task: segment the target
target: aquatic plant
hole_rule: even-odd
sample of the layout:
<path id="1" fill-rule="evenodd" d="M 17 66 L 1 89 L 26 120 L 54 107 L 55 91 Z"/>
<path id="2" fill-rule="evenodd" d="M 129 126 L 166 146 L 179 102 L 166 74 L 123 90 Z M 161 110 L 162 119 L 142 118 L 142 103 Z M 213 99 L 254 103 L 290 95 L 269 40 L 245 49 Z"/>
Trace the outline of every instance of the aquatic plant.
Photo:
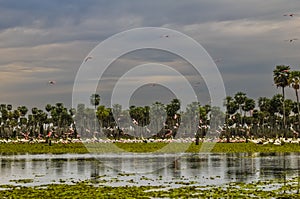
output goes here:
<path id="1" fill-rule="evenodd" d="M 89 180 L 77 183 L 72 185 L 68 184 L 52 184 L 33 187 L 4 185 L 0 186 L 0 197 L 3 198 L 299 198 L 300 194 L 297 191 L 297 185 L 296 183 L 298 179 L 294 178 L 289 180 L 285 186 L 281 184 L 279 180 L 272 180 L 252 182 L 248 183 L 240 182 L 233 182 L 225 184 L 222 186 L 211 185 L 199 186 L 187 183 L 181 182 L 179 187 L 173 188 L 165 186 L 138 186 L 134 180 L 130 180 L 130 185 L 115 187 L 96 184 L 92 184 Z"/>

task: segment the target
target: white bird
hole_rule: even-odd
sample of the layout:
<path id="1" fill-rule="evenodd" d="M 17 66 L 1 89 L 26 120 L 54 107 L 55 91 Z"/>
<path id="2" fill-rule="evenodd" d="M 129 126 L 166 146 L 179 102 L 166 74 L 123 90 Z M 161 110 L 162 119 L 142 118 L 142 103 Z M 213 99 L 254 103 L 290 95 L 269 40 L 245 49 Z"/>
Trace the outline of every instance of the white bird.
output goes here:
<path id="1" fill-rule="evenodd" d="M 221 131 L 224 131 L 224 129 L 220 126 L 218 126 Z"/>
<path id="2" fill-rule="evenodd" d="M 134 119 L 132 119 L 133 124 L 138 125 L 138 122 Z"/>
<path id="3" fill-rule="evenodd" d="M 290 129 L 296 137 L 297 136 L 300 134 L 295 130 L 294 130 L 292 125 L 291 124 Z"/>
<path id="4" fill-rule="evenodd" d="M 281 141 L 278 139 L 276 139 L 273 144 L 278 146 L 281 145 Z"/>

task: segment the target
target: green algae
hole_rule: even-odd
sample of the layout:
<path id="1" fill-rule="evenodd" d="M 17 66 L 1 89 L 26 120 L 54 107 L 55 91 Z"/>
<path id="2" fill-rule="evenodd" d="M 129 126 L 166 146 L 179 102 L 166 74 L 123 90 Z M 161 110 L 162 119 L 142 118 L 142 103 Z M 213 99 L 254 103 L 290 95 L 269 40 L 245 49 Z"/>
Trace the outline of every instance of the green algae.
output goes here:
<path id="1" fill-rule="evenodd" d="M 19 184 L 20 183 L 32 183 L 33 181 L 33 179 L 19 179 L 17 180 L 10 180 L 10 182 L 14 182 Z"/>
<path id="2" fill-rule="evenodd" d="M 246 183 L 242 182 L 232 182 L 224 184 L 221 186 L 212 185 L 200 186 L 192 184 L 178 183 L 182 185 L 182 186 L 176 188 L 172 188 L 168 186 L 137 186 L 135 181 L 131 180 L 130 185 L 115 187 L 110 186 L 93 184 L 89 180 L 77 183 L 72 185 L 68 184 L 52 184 L 33 187 L 6 185 L 8 186 L 1 186 L 2 190 L 0 188 L 0 198 L 299 198 L 300 196 L 297 189 L 297 178 L 294 178 L 287 181 L 287 182 L 284 186 L 278 179 Z"/>

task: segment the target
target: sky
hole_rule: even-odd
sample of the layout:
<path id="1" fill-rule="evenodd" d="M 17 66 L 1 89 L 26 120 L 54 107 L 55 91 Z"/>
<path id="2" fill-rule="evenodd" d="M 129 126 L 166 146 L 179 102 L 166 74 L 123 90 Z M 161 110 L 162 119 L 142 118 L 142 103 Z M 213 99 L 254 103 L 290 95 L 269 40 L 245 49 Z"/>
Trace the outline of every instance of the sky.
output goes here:
<path id="1" fill-rule="evenodd" d="M 262 96 L 271 97 L 281 91 L 273 85 L 273 71 L 276 65 L 289 65 L 294 70 L 299 70 L 300 58 L 300 4 L 299 0 L 269 0 L 265 1 L 257 0 L 187 0 L 183 1 L 167 0 L 155 0 L 151 1 L 141 0 L 30 0 L 23 1 L 14 0 L 0 0 L 0 103 L 11 104 L 15 107 L 22 105 L 44 108 L 47 103 L 54 104 L 61 101 L 68 107 L 72 107 L 72 95 L 75 78 L 90 52 L 100 43 L 114 35 L 134 28 L 151 27 L 166 28 L 181 32 L 199 43 L 210 54 L 222 76 L 227 96 L 231 96 L 240 91 L 246 93 L 248 97 L 255 99 Z M 100 94 L 102 104 L 109 105 L 113 86 L 120 77 L 134 66 L 151 62 L 168 65 L 179 71 L 190 81 L 197 94 L 199 100 L 204 105 L 209 99 L 207 89 L 203 80 L 195 81 L 191 75 L 194 71 L 190 64 L 180 57 L 171 53 L 154 50 L 144 49 L 121 56 L 109 68 L 100 82 L 97 90 Z M 154 100 L 166 102 L 176 96 L 166 86 L 158 84 L 158 76 L 180 86 L 177 76 L 159 75 L 156 70 L 151 76 L 156 75 L 153 82 L 139 88 L 130 99 L 131 103 L 140 105 L 149 103 Z M 292 89 L 287 89 L 287 97 L 295 99 Z M 49 85 L 48 81 L 55 81 L 55 85 Z M 165 39 L 175 39 L 172 34 Z M 291 42 L 287 41 L 294 38 L 299 39 Z M 293 13 L 293 17 L 283 15 Z"/>

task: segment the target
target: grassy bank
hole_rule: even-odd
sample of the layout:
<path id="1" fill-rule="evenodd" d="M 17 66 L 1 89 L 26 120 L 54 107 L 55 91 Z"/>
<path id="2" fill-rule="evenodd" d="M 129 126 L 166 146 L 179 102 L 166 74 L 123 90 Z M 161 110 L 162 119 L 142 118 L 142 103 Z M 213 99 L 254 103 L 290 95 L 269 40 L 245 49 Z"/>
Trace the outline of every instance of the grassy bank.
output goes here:
<path id="1" fill-rule="evenodd" d="M 135 152 L 140 153 L 142 152 L 147 153 L 152 152 L 171 153 L 186 152 L 190 153 L 207 152 L 225 153 L 248 152 L 248 153 L 261 152 L 267 153 L 268 152 L 300 152 L 300 144 L 286 144 L 279 146 L 274 145 L 270 144 L 266 145 L 261 145 L 250 143 L 214 143 L 212 144 L 206 143 L 202 145 L 195 145 L 195 143 L 169 143 L 171 144 L 163 143 L 100 143 L 84 144 L 80 143 L 58 144 L 52 144 L 50 147 L 48 144 L 40 143 L 31 144 L 29 143 L 6 143 L 4 144 L 0 144 L 0 153 L 3 154 L 29 153 L 34 154 L 50 153 L 54 154 L 71 153 L 79 153 L 79 154 L 92 152 L 95 153 L 103 153 L 126 152 Z"/>

